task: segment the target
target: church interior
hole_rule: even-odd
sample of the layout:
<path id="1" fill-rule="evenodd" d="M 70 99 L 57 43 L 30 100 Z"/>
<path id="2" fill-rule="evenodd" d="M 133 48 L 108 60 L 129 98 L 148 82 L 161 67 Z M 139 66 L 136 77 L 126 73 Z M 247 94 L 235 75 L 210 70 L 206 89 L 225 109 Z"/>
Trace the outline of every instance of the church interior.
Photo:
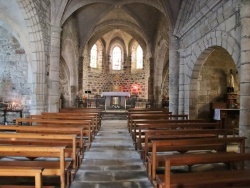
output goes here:
<path id="1" fill-rule="evenodd" d="M 164 114 L 182 122 L 177 122 L 183 125 L 187 114 L 189 121 L 202 120 L 210 125 L 217 123 L 221 132 L 231 130 L 230 138 L 245 138 L 239 150 L 250 154 L 250 34 L 250 0 L 101 0 L 0 0 L 0 141 L 0 146 L 5 145 L 18 145 L 5 140 L 6 128 L 12 131 L 12 125 L 32 125 L 32 121 L 27 120 L 22 123 L 22 118 L 39 119 L 41 115 L 52 113 L 54 116 L 47 126 L 47 131 L 54 131 L 51 124 L 56 124 L 60 113 L 69 113 L 61 117 L 65 124 L 71 124 L 75 113 L 84 113 L 93 118 L 96 112 L 102 117 L 91 120 L 96 127 L 92 136 L 88 138 L 85 154 L 80 153 L 79 161 L 75 165 L 81 169 L 65 173 L 65 177 L 60 176 L 59 187 L 88 187 L 104 187 L 167 188 L 166 181 L 160 180 L 160 176 L 154 177 L 154 171 L 149 167 L 150 161 L 137 143 L 136 123 L 132 122 L 132 113 L 142 113 L 141 119 L 153 118 L 157 125 Z M 119 171 L 127 165 L 130 175 L 139 178 L 135 180 L 119 180 L 119 173 L 113 167 L 97 164 L 97 160 L 104 160 L 112 165 L 121 159 L 124 164 Z M 112 173 L 113 184 L 107 184 L 105 176 Z M 1 176 L 8 176 L 7 172 L 0 175 L 0 188 L 3 183 Z M 0 160 L 0 171 L 7 167 Z M 36 128 L 37 133 L 45 134 L 44 130 Z M 113 145 L 106 140 L 112 139 L 117 144 Z M 79 117 L 78 121 L 87 121 L 87 118 Z M 105 159 L 108 150 L 112 157 Z M 101 147 L 104 158 L 99 158 Z M 22 133 L 17 134 L 28 134 L 28 128 Z M 33 136 L 23 135 L 31 140 Z M 96 175 L 89 175 L 87 169 Z M 85 182 L 81 179 L 94 179 Z M 243 157 L 250 161 L 250 156 Z M 98 176 L 99 171 L 105 172 Z M 90 184 L 96 179 L 96 184 Z M 247 180 L 244 186 L 250 184 Z M 39 188 L 40 181 L 35 187 Z M 35 125 L 46 124 L 41 122 Z M 139 169 L 133 170 L 136 165 Z M 41 141 L 45 147 L 45 141 Z M 115 155 L 116 161 L 112 161 Z M 106 172 L 110 168 L 114 169 Z"/>

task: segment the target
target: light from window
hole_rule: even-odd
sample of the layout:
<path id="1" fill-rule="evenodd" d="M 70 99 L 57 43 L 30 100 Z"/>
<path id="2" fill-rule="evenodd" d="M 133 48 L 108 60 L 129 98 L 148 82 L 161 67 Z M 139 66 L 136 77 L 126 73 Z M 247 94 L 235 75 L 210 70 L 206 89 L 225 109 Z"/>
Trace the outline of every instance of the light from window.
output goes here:
<path id="1" fill-rule="evenodd" d="M 113 50 L 112 59 L 113 59 L 112 64 L 112 69 L 115 70 L 121 70 L 121 65 L 122 57 L 121 59 L 122 55 L 121 50 L 117 45 Z"/>
<path id="2" fill-rule="evenodd" d="M 97 46 L 95 43 L 91 49 L 91 52 L 90 65 L 91 68 L 97 68 Z"/>
<path id="3" fill-rule="evenodd" d="M 143 52 L 141 46 L 139 45 L 136 50 L 136 68 L 138 69 L 142 69 L 143 67 Z"/>

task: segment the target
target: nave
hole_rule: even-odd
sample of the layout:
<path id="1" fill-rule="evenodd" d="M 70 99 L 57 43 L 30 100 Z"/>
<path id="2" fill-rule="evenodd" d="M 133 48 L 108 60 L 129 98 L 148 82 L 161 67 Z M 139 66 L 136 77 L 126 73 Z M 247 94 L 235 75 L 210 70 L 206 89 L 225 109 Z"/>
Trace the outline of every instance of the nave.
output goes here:
<path id="1" fill-rule="evenodd" d="M 78 188 L 82 187 L 91 188 L 153 188 L 147 176 L 146 169 L 137 151 L 135 151 L 132 140 L 127 128 L 127 120 L 102 120 L 102 125 L 100 130 L 91 145 L 90 150 L 85 152 L 85 155 L 82 163 L 78 171 L 74 180 L 71 184 L 70 188 Z"/>

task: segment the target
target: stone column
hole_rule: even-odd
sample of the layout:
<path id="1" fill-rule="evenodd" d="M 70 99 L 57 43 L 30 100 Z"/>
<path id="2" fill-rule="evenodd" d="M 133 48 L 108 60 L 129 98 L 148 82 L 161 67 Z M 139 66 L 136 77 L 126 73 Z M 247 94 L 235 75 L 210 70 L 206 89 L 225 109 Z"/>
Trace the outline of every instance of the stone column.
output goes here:
<path id="1" fill-rule="evenodd" d="M 173 113 L 174 114 L 178 114 L 178 107 L 179 89 L 179 58 L 178 47 L 179 47 L 178 43 L 178 39 L 170 33 L 169 40 L 170 40 L 169 51 L 169 111 Z"/>
<path id="2" fill-rule="evenodd" d="M 78 67 L 78 90 L 81 90 L 83 87 L 83 62 L 84 58 L 82 57 L 79 58 Z"/>
<path id="3" fill-rule="evenodd" d="M 155 102 L 157 107 L 161 107 L 162 93 L 162 78 L 163 66 L 163 62 L 159 63 L 161 62 L 155 62 L 154 65 L 154 94 Z"/>
<path id="4" fill-rule="evenodd" d="M 50 57 L 49 76 L 49 87 L 48 106 L 48 111 L 51 112 L 58 112 L 59 108 L 59 100 L 60 96 L 59 87 L 59 77 L 60 57 L 60 40 L 61 28 L 57 26 L 51 26 L 51 42 Z"/>
<path id="5" fill-rule="evenodd" d="M 149 71 L 149 75 L 150 75 L 148 79 L 148 99 L 154 102 L 154 60 L 151 56 L 151 58 L 149 58 L 149 66 L 150 70 Z"/>
<path id="6" fill-rule="evenodd" d="M 250 146 L 250 10 L 250 0 L 242 0 L 241 3 L 241 8 L 240 12 L 241 18 L 241 58 L 240 79 L 240 120 L 239 124 L 240 134 L 242 136 L 246 136 L 247 138 L 246 145 L 249 150 Z"/>

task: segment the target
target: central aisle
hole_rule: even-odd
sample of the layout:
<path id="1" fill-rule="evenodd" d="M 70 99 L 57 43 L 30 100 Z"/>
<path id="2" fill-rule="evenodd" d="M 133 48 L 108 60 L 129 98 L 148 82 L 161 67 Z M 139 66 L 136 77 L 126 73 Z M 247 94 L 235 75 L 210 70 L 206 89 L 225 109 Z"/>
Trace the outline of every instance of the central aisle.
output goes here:
<path id="1" fill-rule="evenodd" d="M 82 187 L 91 188 L 151 188 L 153 187 L 148 179 L 146 172 L 146 169 L 137 151 L 135 151 L 131 137 L 127 129 L 127 120 L 102 120 L 102 124 L 101 129 L 93 142 L 89 151 L 85 152 L 85 154 L 82 165 L 80 167 L 76 175 L 75 180 L 71 184 L 70 188 L 78 188 Z"/>

